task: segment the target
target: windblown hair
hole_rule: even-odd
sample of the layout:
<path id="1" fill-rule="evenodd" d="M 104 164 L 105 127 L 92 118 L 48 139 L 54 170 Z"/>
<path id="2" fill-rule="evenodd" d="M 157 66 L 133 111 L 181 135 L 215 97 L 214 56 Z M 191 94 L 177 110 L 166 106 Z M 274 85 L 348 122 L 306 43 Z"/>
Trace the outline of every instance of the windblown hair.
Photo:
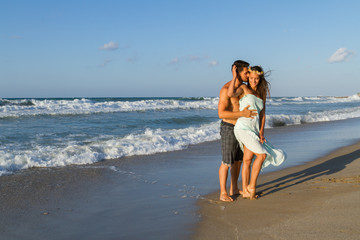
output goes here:
<path id="1" fill-rule="evenodd" d="M 260 79 L 259 83 L 257 87 L 256 93 L 259 94 L 260 98 L 265 102 L 268 94 L 270 97 L 270 83 L 264 78 L 267 77 L 270 75 L 270 71 L 269 71 L 265 73 L 264 72 L 261 66 L 251 66 L 253 67 L 249 67 L 249 72 L 254 72 L 258 74 L 259 74 Z M 250 84 L 247 86 L 251 88 Z M 255 91 L 254 88 L 253 90 Z"/>
<path id="2" fill-rule="evenodd" d="M 231 68 L 231 70 L 234 65 L 237 67 L 239 73 L 244 69 L 242 68 L 247 68 L 251 65 L 249 63 L 242 60 L 237 60 L 232 64 Z"/>

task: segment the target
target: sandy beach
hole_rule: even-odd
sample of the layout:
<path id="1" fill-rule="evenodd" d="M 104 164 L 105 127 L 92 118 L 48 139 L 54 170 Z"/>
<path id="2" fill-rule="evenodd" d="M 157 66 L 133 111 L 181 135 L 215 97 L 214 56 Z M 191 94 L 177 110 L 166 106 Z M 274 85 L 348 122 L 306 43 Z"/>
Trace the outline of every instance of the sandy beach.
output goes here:
<path id="1" fill-rule="evenodd" d="M 171 239 L 262 239 L 266 238 L 273 239 L 357 239 L 359 224 L 359 171 L 360 167 L 359 118 L 342 121 L 276 128 L 268 130 L 266 134 L 274 145 L 287 151 L 290 158 L 281 167 L 274 169 L 267 167 L 259 179 L 259 191 L 264 192 L 259 200 L 253 201 L 238 198 L 232 203 L 218 202 L 218 168 L 221 160 L 219 140 L 190 146 L 184 150 L 101 161 L 95 164 L 52 168 L 34 168 L 23 170 L 11 175 L 0 176 L 0 239 Z"/>
<path id="2" fill-rule="evenodd" d="M 356 144 L 342 148 L 324 157 L 303 165 L 265 174 L 259 178 L 258 191 L 262 193 L 260 199 L 251 201 L 238 197 L 233 203 L 226 203 L 218 201 L 218 192 L 209 195 L 199 202 L 202 219 L 196 232 L 194 239 L 359 239 L 360 231 L 360 173 L 360 141 Z"/>

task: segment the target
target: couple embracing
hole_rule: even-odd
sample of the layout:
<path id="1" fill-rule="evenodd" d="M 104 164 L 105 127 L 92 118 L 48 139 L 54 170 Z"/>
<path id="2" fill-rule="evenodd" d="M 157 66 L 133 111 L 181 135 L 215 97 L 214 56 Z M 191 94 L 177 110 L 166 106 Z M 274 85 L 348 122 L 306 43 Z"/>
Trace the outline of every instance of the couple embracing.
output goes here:
<path id="1" fill-rule="evenodd" d="M 222 118 L 220 129 L 221 140 L 222 162 L 219 169 L 220 193 L 220 201 L 233 201 L 232 196 L 241 194 L 243 198 L 256 199 L 256 183 L 261 169 L 271 164 L 278 167 L 286 158 L 286 154 L 281 149 L 276 149 L 267 142 L 264 136 L 265 116 L 265 106 L 266 98 L 269 93 L 269 84 L 265 78 L 263 69 L 259 66 L 254 66 L 250 67 L 248 62 L 238 60 L 233 63 L 232 68 L 233 79 L 225 84 L 220 91 L 218 110 L 219 118 Z M 231 183 L 229 195 L 226 190 L 226 184 L 229 168 L 231 173 Z M 238 187 L 238 180 L 240 173 L 240 168 L 242 177 L 242 192 Z M 251 162 L 255 155 L 254 163 Z M 241 163 L 243 163 L 243 167 L 241 169 Z"/>

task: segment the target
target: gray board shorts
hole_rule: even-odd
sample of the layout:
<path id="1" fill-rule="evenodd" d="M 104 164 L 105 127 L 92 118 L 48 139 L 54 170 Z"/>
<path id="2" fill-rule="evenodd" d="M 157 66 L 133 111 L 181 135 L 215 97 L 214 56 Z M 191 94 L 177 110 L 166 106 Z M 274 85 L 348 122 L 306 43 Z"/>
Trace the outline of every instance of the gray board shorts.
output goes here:
<path id="1" fill-rule="evenodd" d="M 221 141 L 222 161 L 223 164 L 230 167 L 236 161 L 242 161 L 243 157 L 243 153 L 240 148 L 239 144 L 234 134 L 234 125 L 223 121 L 221 121 L 220 128 Z"/>

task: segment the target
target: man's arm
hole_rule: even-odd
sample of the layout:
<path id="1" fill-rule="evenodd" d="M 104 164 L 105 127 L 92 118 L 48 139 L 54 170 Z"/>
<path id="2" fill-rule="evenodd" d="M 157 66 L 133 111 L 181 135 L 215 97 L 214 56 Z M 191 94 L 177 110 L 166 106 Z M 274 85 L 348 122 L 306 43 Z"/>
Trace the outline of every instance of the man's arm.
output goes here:
<path id="1" fill-rule="evenodd" d="M 249 105 L 242 110 L 243 111 L 235 112 L 227 110 L 229 106 L 229 98 L 227 95 L 227 90 L 226 88 L 222 88 L 220 92 L 219 102 L 218 107 L 218 114 L 220 119 L 238 119 L 239 117 L 243 117 L 252 118 L 257 115 L 256 110 L 250 110 L 248 109 L 250 105 Z"/>
<path id="2" fill-rule="evenodd" d="M 243 92 L 243 89 L 239 86 L 241 86 L 242 82 L 240 79 L 240 76 L 238 76 L 237 69 L 238 68 L 234 65 L 232 68 L 232 71 L 233 77 L 228 88 L 228 89 L 227 93 L 228 97 L 236 97 L 240 96 Z M 239 81 L 240 83 L 240 84 L 236 89 L 235 85 L 236 81 Z"/>

